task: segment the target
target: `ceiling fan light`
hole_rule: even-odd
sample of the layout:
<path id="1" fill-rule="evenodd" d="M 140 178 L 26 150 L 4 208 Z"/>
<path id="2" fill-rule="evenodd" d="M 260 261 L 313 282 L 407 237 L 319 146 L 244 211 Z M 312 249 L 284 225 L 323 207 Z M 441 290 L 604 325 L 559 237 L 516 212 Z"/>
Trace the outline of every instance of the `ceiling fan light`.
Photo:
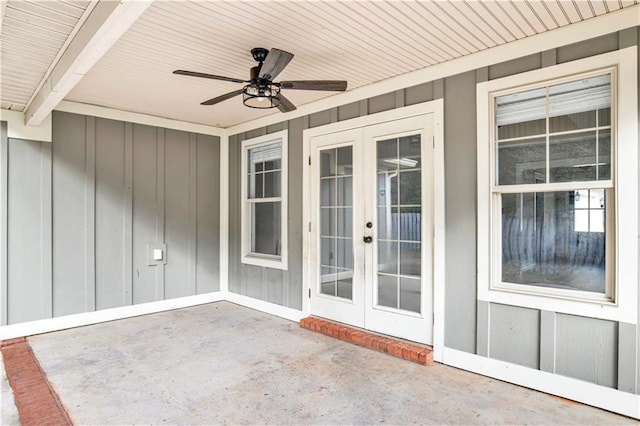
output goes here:
<path id="1" fill-rule="evenodd" d="M 277 108 L 280 104 L 279 94 L 280 90 L 278 86 L 270 84 L 261 87 L 253 83 L 244 87 L 242 92 L 243 98 L 243 104 L 248 107 L 262 109 Z"/>

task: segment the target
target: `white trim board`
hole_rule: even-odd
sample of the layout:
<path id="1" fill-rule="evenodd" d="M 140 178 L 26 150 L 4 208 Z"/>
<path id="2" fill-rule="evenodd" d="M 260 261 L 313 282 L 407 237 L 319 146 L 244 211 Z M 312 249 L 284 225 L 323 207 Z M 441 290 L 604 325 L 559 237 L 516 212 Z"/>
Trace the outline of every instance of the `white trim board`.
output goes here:
<path id="1" fill-rule="evenodd" d="M 25 117 L 24 113 L 17 111 L 2 109 L 0 109 L 0 121 L 7 121 L 7 128 L 8 138 L 48 142 L 52 142 L 52 121 L 51 114 L 44 118 L 38 126 L 27 126 L 25 123 Z"/>
<path id="2" fill-rule="evenodd" d="M 303 311 L 294 309 L 257 299 L 235 293 L 228 292 L 223 300 L 266 313 L 292 321 L 297 322 L 308 315 Z"/>
<path id="3" fill-rule="evenodd" d="M 229 240 L 228 242 L 229 234 L 229 139 L 227 135 L 220 136 L 220 157 L 219 180 L 220 185 L 219 192 L 219 204 L 220 208 L 219 215 L 219 233 L 220 237 L 219 246 L 219 289 L 226 294 L 229 288 Z"/>
<path id="4" fill-rule="evenodd" d="M 304 311 L 294 309 L 241 295 L 224 291 L 210 293 L 167 300 L 139 304 L 70 315 L 3 326 L 0 327 L 0 341 L 10 339 L 58 331 L 67 329 L 134 317 L 222 301 L 226 301 L 296 322 L 307 316 Z"/>
<path id="5" fill-rule="evenodd" d="M 215 292 L 205 294 L 134 305 L 58 317 L 9 325 L 0 327 L 0 341 L 13 338 L 34 335 L 105 322 L 188 307 L 225 300 L 223 292 Z"/>
<path id="6" fill-rule="evenodd" d="M 448 365 L 493 378 L 573 400 L 627 416 L 640 419 L 640 396 L 576 379 L 537 370 L 448 348 L 444 348 L 442 362 Z"/>
<path id="7" fill-rule="evenodd" d="M 58 111 L 104 118 L 146 125 L 195 133 L 223 137 L 227 135 L 225 129 L 201 124 L 186 122 L 145 114 L 121 110 L 100 106 L 67 101 L 62 101 L 53 109 Z"/>
<path id="8" fill-rule="evenodd" d="M 438 64 L 335 95 L 299 107 L 295 111 L 284 114 L 275 114 L 242 123 L 227 128 L 228 134 L 233 135 L 332 108 L 402 89 L 521 57 L 597 37 L 640 25 L 640 4 L 594 18 L 562 27 Z"/>

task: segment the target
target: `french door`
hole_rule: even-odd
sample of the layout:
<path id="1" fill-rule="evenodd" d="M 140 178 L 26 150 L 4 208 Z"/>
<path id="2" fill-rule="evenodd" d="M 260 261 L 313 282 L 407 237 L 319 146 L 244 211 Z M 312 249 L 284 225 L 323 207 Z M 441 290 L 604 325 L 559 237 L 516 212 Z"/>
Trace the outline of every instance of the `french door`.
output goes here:
<path id="1" fill-rule="evenodd" d="M 311 213 L 310 255 L 311 293 L 310 309 L 312 314 L 377 332 L 432 345 L 433 317 L 432 265 L 433 195 L 432 185 L 433 155 L 433 115 L 428 114 L 356 129 L 322 135 L 311 138 L 311 171 L 310 175 Z"/>

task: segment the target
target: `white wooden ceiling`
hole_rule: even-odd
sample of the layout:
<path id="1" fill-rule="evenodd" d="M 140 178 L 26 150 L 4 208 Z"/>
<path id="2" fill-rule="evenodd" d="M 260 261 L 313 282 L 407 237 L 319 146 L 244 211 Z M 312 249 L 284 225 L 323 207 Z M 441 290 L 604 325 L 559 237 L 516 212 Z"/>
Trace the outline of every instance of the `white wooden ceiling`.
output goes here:
<path id="1" fill-rule="evenodd" d="M 66 100 L 109 107 L 191 122 L 227 127 L 269 114 L 281 114 L 276 110 L 256 110 L 243 107 L 240 96 L 213 106 L 200 106 L 200 102 L 240 88 L 240 84 L 173 75 L 176 68 L 246 79 L 254 62 L 250 54 L 252 47 L 278 48 L 293 53 L 295 58 L 276 80 L 335 79 L 348 80 L 349 90 L 473 53 L 638 4 L 638 0 L 583 0 L 415 1 L 155 1 L 120 38 L 66 96 Z M 23 110 L 59 56 L 92 1 L 44 1 L 8 0 L 2 26 L 2 108 Z M 290 90 L 283 93 L 297 106 L 308 104 L 334 93 Z"/>
<path id="2" fill-rule="evenodd" d="M 12 1 L 6 3 L 2 23 L 0 45 L 1 82 L 0 89 L 0 108 L 23 111 L 44 79 L 53 63 L 57 61 L 90 10 L 90 1 L 81 0 L 37 1 Z"/>

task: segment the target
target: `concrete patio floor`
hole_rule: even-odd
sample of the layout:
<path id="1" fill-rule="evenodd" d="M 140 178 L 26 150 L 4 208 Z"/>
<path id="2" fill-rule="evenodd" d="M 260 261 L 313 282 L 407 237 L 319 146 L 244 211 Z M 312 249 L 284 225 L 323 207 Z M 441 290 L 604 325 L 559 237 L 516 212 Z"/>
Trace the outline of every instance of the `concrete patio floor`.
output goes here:
<path id="1" fill-rule="evenodd" d="M 634 420 L 591 407 L 442 365 L 423 366 L 350 344 L 299 328 L 298 324 L 226 302 L 211 304 L 35 336 L 28 339 L 42 367 L 76 424 L 453 424 L 636 424 Z M 5 405 L 7 395 L 3 389 L 2 422 L 17 420 Z"/>

